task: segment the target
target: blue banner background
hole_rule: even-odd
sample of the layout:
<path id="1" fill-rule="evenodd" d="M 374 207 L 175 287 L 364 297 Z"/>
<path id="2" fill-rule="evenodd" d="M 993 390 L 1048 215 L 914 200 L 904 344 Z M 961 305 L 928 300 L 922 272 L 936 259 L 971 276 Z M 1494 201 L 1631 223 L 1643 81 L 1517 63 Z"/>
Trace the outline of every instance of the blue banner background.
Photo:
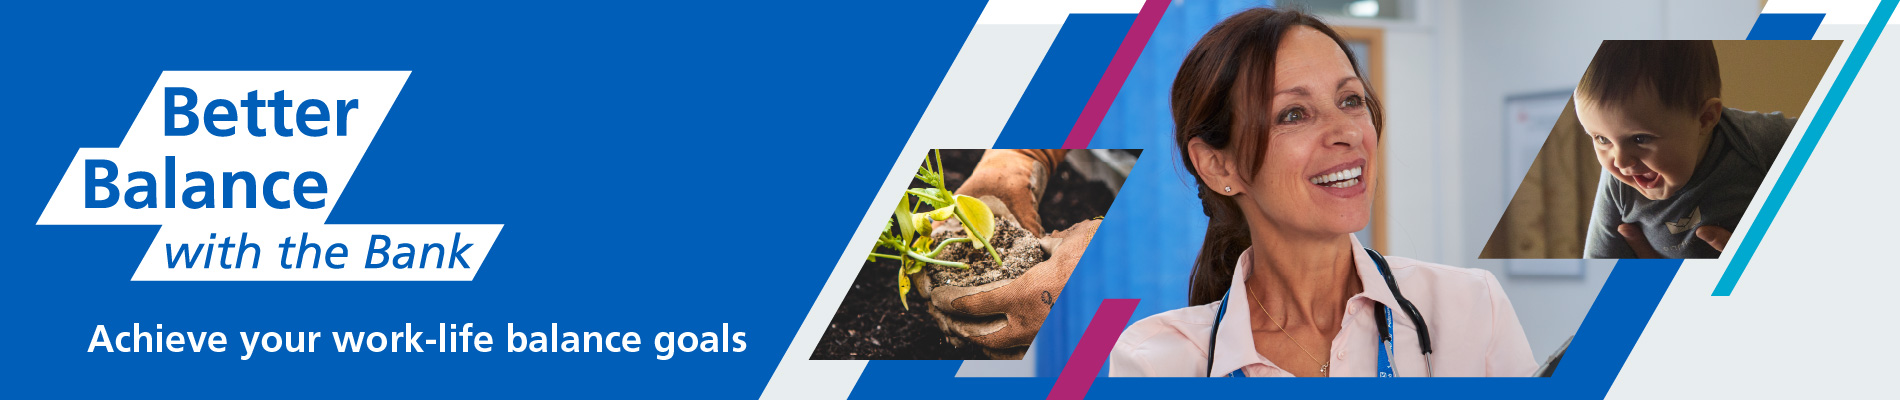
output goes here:
<path id="1" fill-rule="evenodd" d="M 180 395 L 293 397 L 346 395 L 458 397 L 657 394 L 672 397 L 752 397 L 760 392 L 983 7 L 983 3 L 818 2 L 814 3 L 637 2 L 616 6 L 501 6 L 243 2 L 186 6 L 10 4 L 0 14 L 0 46 L 9 94 L 0 98 L 8 141 L 0 180 L 6 277 L 0 284 L 5 397 Z M 78 147 L 116 147 L 162 70 L 408 70 L 415 71 L 327 222 L 338 224 L 506 223 L 506 228 L 473 282 L 129 282 L 157 226 L 35 226 L 35 221 Z M 646 343 L 641 353 L 535 354 L 335 353 L 328 331 L 400 331 L 406 321 L 433 332 L 436 323 L 469 323 L 498 335 L 509 321 L 526 330 L 638 331 Z M 233 344 L 225 353 L 86 353 L 95 324 L 128 331 L 133 323 L 175 331 L 225 331 Z M 662 331 L 719 332 L 721 322 L 748 334 L 745 353 L 680 353 L 665 362 L 654 358 L 651 334 Z M 264 353 L 243 362 L 237 331 L 324 331 L 317 353 Z M 795 204 L 814 219 L 789 218 L 783 211 Z"/>

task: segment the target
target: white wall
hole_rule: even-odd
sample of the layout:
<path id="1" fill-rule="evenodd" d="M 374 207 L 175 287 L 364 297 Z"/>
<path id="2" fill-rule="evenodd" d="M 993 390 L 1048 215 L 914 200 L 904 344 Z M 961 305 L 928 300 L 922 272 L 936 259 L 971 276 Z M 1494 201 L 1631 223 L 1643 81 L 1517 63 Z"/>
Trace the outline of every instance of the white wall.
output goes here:
<path id="1" fill-rule="evenodd" d="M 1418 18 L 1410 23 L 1386 23 L 1385 96 L 1389 117 L 1386 132 L 1388 232 L 1392 254 L 1490 270 L 1498 275 L 1515 305 L 1540 362 L 1575 332 L 1614 262 L 1591 261 L 1582 279 L 1514 277 L 1506 273 L 1502 261 L 1476 259 L 1523 171 L 1511 171 L 1508 188 L 1502 150 L 1503 100 L 1510 95 L 1564 90 L 1573 87 L 1602 39 L 1744 39 L 1761 7 L 1757 0 L 1640 0 L 1540 1 L 1474 0 L 1470 1 L 1420 1 L 1414 4 Z M 1353 21 L 1333 21 L 1342 25 L 1355 25 Z"/>

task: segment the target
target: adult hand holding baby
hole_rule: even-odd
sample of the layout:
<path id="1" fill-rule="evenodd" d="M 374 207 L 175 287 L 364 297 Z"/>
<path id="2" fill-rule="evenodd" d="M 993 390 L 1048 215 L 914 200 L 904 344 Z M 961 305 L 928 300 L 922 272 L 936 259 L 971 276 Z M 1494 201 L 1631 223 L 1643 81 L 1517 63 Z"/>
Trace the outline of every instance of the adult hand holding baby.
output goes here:
<path id="1" fill-rule="evenodd" d="M 1664 258 L 1650 244 L 1639 225 L 1632 223 L 1625 223 L 1618 226 L 1618 230 L 1630 247 L 1639 258 Z M 1696 231 L 1696 236 L 1707 243 L 1719 252 L 1724 250 L 1728 241 L 1732 235 L 1732 231 L 1716 226 L 1701 226 Z"/>
<path id="2" fill-rule="evenodd" d="M 1663 258 L 1649 243 L 1640 226 L 1634 223 L 1625 223 L 1618 226 L 1617 230 L 1623 237 L 1638 258 Z"/>
<path id="3" fill-rule="evenodd" d="M 1697 237 L 1708 243 L 1719 252 L 1723 251 L 1731 235 L 1731 231 L 1715 226 L 1702 226 L 1696 230 Z"/>

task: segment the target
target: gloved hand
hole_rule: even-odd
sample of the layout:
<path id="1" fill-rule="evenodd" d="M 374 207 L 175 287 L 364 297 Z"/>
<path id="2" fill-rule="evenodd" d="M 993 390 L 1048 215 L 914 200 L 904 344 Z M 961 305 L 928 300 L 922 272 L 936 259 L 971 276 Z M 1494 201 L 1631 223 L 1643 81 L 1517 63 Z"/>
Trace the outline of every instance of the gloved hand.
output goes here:
<path id="1" fill-rule="evenodd" d="M 1018 277 L 973 287 L 931 284 L 928 272 L 911 275 L 921 295 L 930 300 L 929 312 L 954 343 L 961 345 L 964 339 L 977 344 L 993 359 L 1018 359 L 1022 358 L 1087 246 L 1099 224 L 1099 220 L 1089 220 L 1043 238 L 1038 241 L 1051 258 L 1030 268 Z M 995 212 L 1006 216 L 1008 208 L 989 198 L 985 198 Z"/>
<path id="2" fill-rule="evenodd" d="M 1013 212 L 1018 223 L 1039 238 L 1045 234 L 1040 220 L 1038 209 L 1041 197 L 1047 186 L 1050 174 L 1066 154 L 1067 150 L 1059 149 L 993 149 L 986 151 L 971 175 L 954 191 L 958 194 L 979 198 L 991 195 Z"/>

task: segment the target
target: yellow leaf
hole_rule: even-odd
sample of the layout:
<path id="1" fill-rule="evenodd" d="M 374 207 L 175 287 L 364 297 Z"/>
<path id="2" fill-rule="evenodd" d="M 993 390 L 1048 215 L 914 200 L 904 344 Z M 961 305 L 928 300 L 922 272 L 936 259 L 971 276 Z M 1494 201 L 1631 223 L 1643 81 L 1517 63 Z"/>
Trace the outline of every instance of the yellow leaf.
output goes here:
<path id="1" fill-rule="evenodd" d="M 900 194 L 900 201 L 894 213 L 895 217 L 899 222 L 900 236 L 908 240 L 915 230 L 913 223 L 913 216 L 909 211 L 908 207 L 909 199 L 908 195 Z"/>
<path id="2" fill-rule="evenodd" d="M 961 209 L 961 214 L 967 219 L 962 221 L 964 228 L 974 235 L 978 242 L 986 242 L 993 237 L 994 229 L 994 216 L 985 203 L 975 198 L 963 195 L 955 195 L 956 203 L 955 207 Z M 988 246 L 987 242 L 978 246 Z"/>
<path id="3" fill-rule="evenodd" d="M 929 231 L 931 226 L 931 220 L 928 215 L 930 213 L 921 213 L 919 214 L 912 214 L 908 216 L 911 219 L 905 224 L 909 227 L 915 227 L 923 231 Z M 928 235 L 920 234 L 920 236 L 926 236 Z"/>
<path id="4" fill-rule="evenodd" d="M 900 268 L 900 273 L 898 277 L 900 296 L 900 302 L 906 310 L 908 310 L 907 293 L 910 291 L 911 283 L 907 275 L 904 275 Z"/>
<path id="5" fill-rule="evenodd" d="M 927 216 L 934 221 L 944 221 L 949 219 L 954 216 L 956 207 L 953 204 L 952 206 L 936 209 L 922 214 Z"/>

